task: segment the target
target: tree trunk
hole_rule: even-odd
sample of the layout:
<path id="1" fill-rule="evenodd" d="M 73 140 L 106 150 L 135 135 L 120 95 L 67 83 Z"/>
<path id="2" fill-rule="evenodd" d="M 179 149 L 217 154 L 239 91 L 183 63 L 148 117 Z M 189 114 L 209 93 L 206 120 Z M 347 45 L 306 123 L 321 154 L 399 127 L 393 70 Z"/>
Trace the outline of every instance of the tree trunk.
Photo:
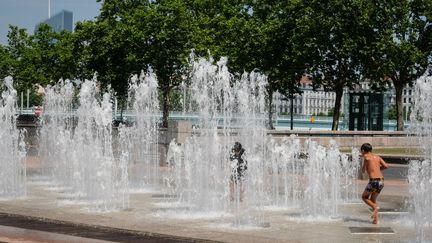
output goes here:
<path id="1" fill-rule="evenodd" d="M 334 131 L 338 131 L 340 112 L 341 104 L 343 93 L 343 86 L 337 86 L 335 90 L 336 96 L 334 108 L 333 119 L 332 126 L 332 130 Z"/>
<path id="2" fill-rule="evenodd" d="M 162 110 L 163 114 L 162 119 L 162 128 L 168 128 L 169 107 L 170 103 L 169 97 L 170 93 L 170 88 L 169 86 L 165 86 L 163 87 L 162 88 Z"/>
<path id="3" fill-rule="evenodd" d="M 396 94 L 396 102 L 397 120 L 397 130 L 399 131 L 403 131 L 404 129 L 403 104 L 402 100 L 403 86 L 399 82 L 393 82 L 395 88 Z"/>
<path id="4" fill-rule="evenodd" d="M 292 93 L 290 96 L 290 130 L 293 130 L 293 114 L 294 116 L 293 112 L 294 110 L 293 106 L 294 96 Z"/>
<path id="5" fill-rule="evenodd" d="M 273 104 L 273 91 L 272 89 L 268 89 L 268 129 L 273 130 L 274 130 L 273 122 L 272 118 L 273 112 L 272 108 Z"/>

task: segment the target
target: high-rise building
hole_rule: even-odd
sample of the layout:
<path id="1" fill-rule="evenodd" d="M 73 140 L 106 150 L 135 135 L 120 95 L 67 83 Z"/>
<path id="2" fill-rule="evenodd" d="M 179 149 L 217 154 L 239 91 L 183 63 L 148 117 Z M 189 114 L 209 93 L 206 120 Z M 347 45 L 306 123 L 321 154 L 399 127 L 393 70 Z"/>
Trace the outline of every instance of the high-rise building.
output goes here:
<path id="1" fill-rule="evenodd" d="M 54 31 L 58 33 L 64 30 L 66 30 L 72 32 L 73 30 L 73 14 L 71 11 L 63 10 L 62 11 L 58 13 L 46 20 L 36 25 L 35 30 L 37 30 L 40 24 L 45 23 L 51 26 Z"/>

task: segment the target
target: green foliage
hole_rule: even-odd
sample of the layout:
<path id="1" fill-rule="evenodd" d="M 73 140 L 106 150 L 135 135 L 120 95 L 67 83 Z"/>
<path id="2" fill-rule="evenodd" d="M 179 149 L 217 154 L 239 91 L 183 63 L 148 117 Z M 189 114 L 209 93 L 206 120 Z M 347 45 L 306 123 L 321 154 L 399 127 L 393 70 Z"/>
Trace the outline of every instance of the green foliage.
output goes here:
<path id="1" fill-rule="evenodd" d="M 305 42 L 311 58 L 311 63 L 309 72 L 312 76 L 315 88 L 321 86 L 326 90 L 336 92 L 335 108 L 333 115 L 333 121 L 332 130 L 337 130 L 338 126 L 343 92 L 344 87 L 351 87 L 361 79 L 361 50 L 365 42 L 364 34 L 369 25 L 369 16 L 373 10 L 373 2 L 366 0 L 340 0 L 324 1 L 315 0 L 311 1 L 304 1 L 304 14 L 300 17 L 299 26 L 303 33 Z"/>
<path id="2" fill-rule="evenodd" d="M 384 2 L 374 5 L 375 11 L 371 14 L 369 22 L 370 26 L 366 36 L 366 44 L 364 50 L 364 68 L 363 72 L 365 76 L 378 81 L 373 85 L 378 86 L 384 85 L 391 82 L 396 90 L 396 99 L 397 125 L 398 130 L 403 130 L 403 114 L 402 91 L 406 84 L 410 84 L 426 70 L 432 49 L 432 2 L 429 0 L 417 0 L 413 1 L 405 0 L 389 0 Z"/>
<path id="3" fill-rule="evenodd" d="M 7 47 L 0 44 L 0 80 L 11 74 L 12 69 L 12 65 L 13 61 L 12 57 L 7 48 Z"/>
<path id="4" fill-rule="evenodd" d="M 34 35 L 29 36 L 25 29 L 20 29 L 15 26 L 11 26 L 8 35 L 8 46 L 0 49 L 1 55 L 5 57 L 0 63 L 1 71 L 2 76 L 9 75 L 14 77 L 15 84 L 17 91 L 26 93 L 27 89 L 31 89 L 31 95 L 30 104 L 41 105 L 41 99 L 36 96 L 34 92 L 34 86 L 37 82 L 42 85 L 46 85 L 52 82 L 56 82 L 60 79 L 70 79 L 74 78 L 77 71 L 76 65 L 77 59 L 72 51 L 71 42 L 69 41 L 72 37 L 72 33 L 67 32 L 57 33 L 53 32 L 50 26 L 43 24 L 39 26 Z"/>
<path id="5" fill-rule="evenodd" d="M 183 111 L 183 94 L 181 90 L 175 89 L 170 92 L 169 99 L 170 100 L 169 111 L 176 111 L 178 112 Z M 160 102 L 164 101 L 163 100 L 163 96 L 161 94 L 160 96 Z"/>
<path id="6" fill-rule="evenodd" d="M 77 46 L 84 47 L 84 59 L 87 69 L 86 73 L 97 72 L 98 78 L 105 86 L 110 85 L 121 97 L 127 93 L 127 81 L 132 74 L 138 74 L 142 70 L 147 70 L 151 67 L 157 75 L 162 96 L 163 126 L 167 126 L 168 111 L 170 106 L 170 91 L 179 85 L 185 70 L 186 59 L 193 48 L 194 21 L 185 1 L 175 0 L 147 1 L 135 1 L 107 0 L 102 3 L 101 13 L 95 21 L 87 21 L 78 25 L 76 33 L 79 37 Z"/>
<path id="7" fill-rule="evenodd" d="M 396 120 L 397 118 L 397 112 L 396 107 L 395 105 L 391 105 L 388 110 L 388 119 L 391 120 Z"/>
<path id="8" fill-rule="evenodd" d="M 372 88 L 381 88 L 391 82 L 396 89 L 398 127 L 402 123 L 401 90 L 425 71 L 432 52 L 432 0 L 387 0 L 383 1 L 355 0 L 332 0 L 328 1 L 312 0 L 277 1 L 253 0 L 97 0 L 102 3 L 99 15 L 95 20 L 78 23 L 74 32 L 54 33 L 48 25 L 41 25 L 33 36 L 24 30 L 11 25 L 8 35 L 8 45 L 0 47 L 0 79 L 10 74 L 14 77 L 18 91 L 22 92 L 38 83 L 45 85 L 60 79 L 90 79 L 96 73 L 103 86 L 111 86 L 120 98 L 126 96 L 130 76 L 152 68 L 158 77 L 163 115 L 163 126 L 167 126 L 168 110 L 181 110 L 181 94 L 176 87 L 188 76 L 188 58 L 192 49 L 199 56 L 212 56 L 215 60 L 227 55 L 229 70 L 239 77 L 244 72 L 259 71 L 269 76 L 268 104 L 271 108 L 271 94 L 277 90 L 288 99 L 300 92 L 299 81 L 306 72 L 312 78 L 316 87 L 321 86 L 326 90 L 336 92 L 335 108 L 327 113 L 333 116 L 333 129 L 337 129 L 340 115 L 341 99 L 344 87 L 350 87 L 365 78 L 370 79 Z M 272 109 L 268 109 L 270 120 Z"/>

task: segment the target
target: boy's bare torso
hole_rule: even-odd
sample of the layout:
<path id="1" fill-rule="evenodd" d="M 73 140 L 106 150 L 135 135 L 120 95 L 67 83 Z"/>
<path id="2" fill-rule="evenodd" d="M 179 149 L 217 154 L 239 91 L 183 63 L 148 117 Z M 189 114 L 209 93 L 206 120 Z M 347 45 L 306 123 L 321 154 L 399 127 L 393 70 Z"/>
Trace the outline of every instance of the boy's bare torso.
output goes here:
<path id="1" fill-rule="evenodd" d="M 383 166 L 386 164 L 385 163 L 380 156 L 378 156 L 372 153 L 369 153 L 364 155 L 364 171 L 368 172 L 369 178 L 383 178 L 383 175 L 381 171 L 381 166 Z"/>

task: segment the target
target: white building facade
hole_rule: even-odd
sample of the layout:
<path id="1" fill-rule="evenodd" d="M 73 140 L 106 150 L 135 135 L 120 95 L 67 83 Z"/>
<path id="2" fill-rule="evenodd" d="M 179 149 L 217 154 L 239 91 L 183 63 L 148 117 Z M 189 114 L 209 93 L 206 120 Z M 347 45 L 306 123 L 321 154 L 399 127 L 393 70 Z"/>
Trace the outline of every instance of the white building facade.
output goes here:
<path id="1" fill-rule="evenodd" d="M 321 89 L 313 90 L 312 85 L 312 81 L 304 77 L 300 83 L 301 85 L 300 89 L 302 93 L 296 95 L 293 101 L 293 114 L 296 115 L 320 115 L 318 114 L 328 115 L 334 108 L 336 96 L 335 92 L 328 92 Z M 408 85 L 403 89 L 403 95 L 402 100 L 405 119 L 409 119 L 409 115 L 413 107 L 415 88 Z M 290 100 L 277 92 L 273 94 L 273 103 L 278 113 L 290 113 Z M 358 90 L 368 91 L 371 89 L 368 81 L 362 81 L 354 90 Z M 396 94 L 393 87 L 388 90 L 390 93 L 390 104 L 395 105 Z M 342 101 L 346 100 L 342 96 L 341 105 L 341 112 L 344 111 L 345 102 Z M 347 94 L 348 89 L 344 89 L 344 96 Z"/>
<path id="2" fill-rule="evenodd" d="M 308 78 L 302 78 L 300 90 L 303 92 L 296 95 L 293 101 L 293 115 L 328 115 L 329 112 L 333 110 L 335 103 L 336 96 L 335 92 L 328 92 L 322 89 L 313 90 L 312 83 Z M 273 96 L 273 103 L 278 113 L 290 113 L 290 102 L 287 98 L 280 94 L 276 92 Z M 341 105 L 341 113 L 343 110 L 343 98 L 342 96 Z"/>

